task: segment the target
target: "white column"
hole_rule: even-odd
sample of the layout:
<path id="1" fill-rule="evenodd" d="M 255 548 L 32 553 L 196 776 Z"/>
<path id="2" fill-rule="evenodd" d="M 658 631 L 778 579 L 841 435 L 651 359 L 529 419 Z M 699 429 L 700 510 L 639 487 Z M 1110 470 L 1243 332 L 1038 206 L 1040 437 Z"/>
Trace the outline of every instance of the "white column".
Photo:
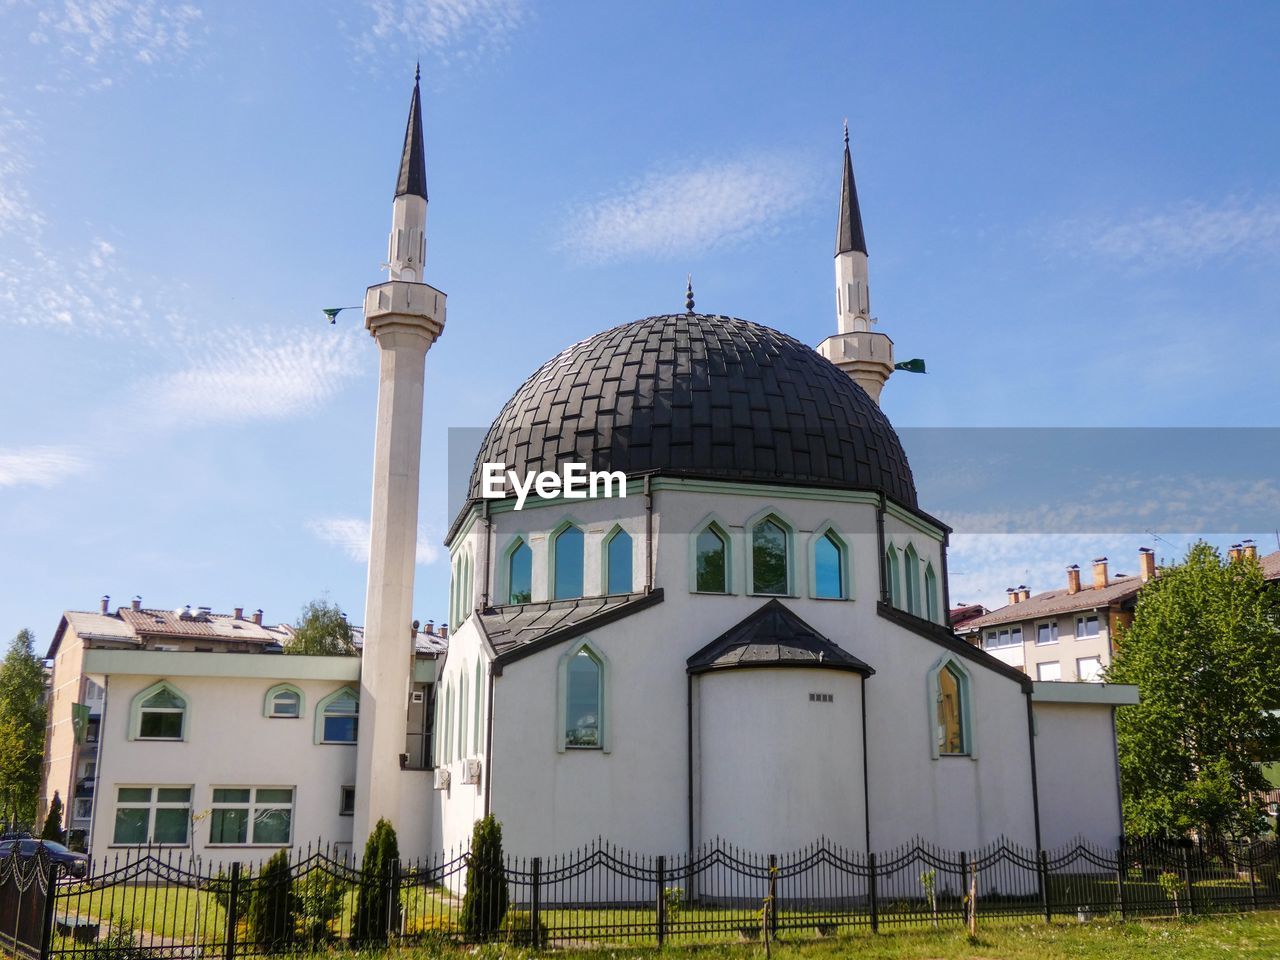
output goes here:
<path id="1" fill-rule="evenodd" d="M 369 564 L 362 661 L 353 841 L 356 854 L 380 817 L 395 821 L 400 815 L 401 772 L 398 760 L 406 747 L 407 712 L 414 656 L 411 631 L 417 533 L 425 355 L 444 327 L 445 295 L 425 284 L 393 281 L 369 288 L 365 304 L 366 325 L 377 341 L 380 353 L 380 378 L 374 455 Z"/>

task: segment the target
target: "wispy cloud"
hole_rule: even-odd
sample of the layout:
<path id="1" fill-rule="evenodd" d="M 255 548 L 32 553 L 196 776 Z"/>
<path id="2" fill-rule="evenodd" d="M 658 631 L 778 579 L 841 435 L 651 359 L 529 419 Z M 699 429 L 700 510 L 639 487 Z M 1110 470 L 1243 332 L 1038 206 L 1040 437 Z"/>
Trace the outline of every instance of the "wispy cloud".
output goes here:
<path id="1" fill-rule="evenodd" d="M 314 333 L 308 331 L 269 336 L 244 331 L 228 331 L 218 342 L 189 357 L 188 366 L 141 385 L 134 399 L 138 415 L 161 427 L 235 423 L 292 417 L 306 412 L 330 399 L 358 373 L 365 339 L 353 332 L 337 333 L 327 328 Z"/>
<path id="2" fill-rule="evenodd" d="M 89 463 L 82 453 L 73 448 L 52 446 L 32 446 L 23 448 L 0 448 L 0 487 L 31 485 L 45 487 L 52 486 L 71 476 L 86 472 L 89 468 Z"/>
<path id="3" fill-rule="evenodd" d="M 367 520 L 349 517 L 330 517 L 308 521 L 307 526 L 311 533 L 323 542 L 341 549 L 351 560 L 361 563 L 367 563 L 369 558 L 369 547 L 370 525 Z M 432 564 L 439 557 L 439 550 L 428 530 L 423 526 L 418 532 L 416 554 L 416 562 L 420 565 Z"/>
<path id="4" fill-rule="evenodd" d="M 166 3 L 155 0 L 65 0 L 37 10 L 27 38 L 34 44 L 47 46 L 65 59 L 75 61 L 78 67 L 121 67 L 129 64 L 152 65 L 180 60 L 190 52 L 199 37 L 203 15 L 199 7 L 190 3 Z M 114 78 L 103 74 L 94 86 L 109 86 Z"/>
<path id="5" fill-rule="evenodd" d="M 367 55 L 402 51 L 431 53 L 435 63 L 474 59 L 505 49 L 511 34 L 529 17 L 525 0 L 366 0 L 366 6 L 374 19 L 357 42 L 361 50 Z"/>
<path id="6" fill-rule="evenodd" d="M 1065 223 L 1049 233 L 1055 245 L 1069 251 L 1080 252 L 1140 267 L 1157 267 L 1172 261 L 1182 265 L 1206 259 L 1258 255 L 1272 256 L 1280 253 L 1280 197 L 1247 200 L 1233 197 L 1216 204 L 1185 200 L 1162 209 L 1137 212 L 1129 215 L 1076 219 Z"/>
<path id="7" fill-rule="evenodd" d="M 562 232 L 562 247 L 581 261 L 599 263 L 638 257 L 668 257 L 681 256 L 748 241 L 773 232 L 815 194 L 814 170 L 796 157 L 773 153 L 737 159 L 709 161 L 692 169 L 652 174 L 573 211 Z"/>

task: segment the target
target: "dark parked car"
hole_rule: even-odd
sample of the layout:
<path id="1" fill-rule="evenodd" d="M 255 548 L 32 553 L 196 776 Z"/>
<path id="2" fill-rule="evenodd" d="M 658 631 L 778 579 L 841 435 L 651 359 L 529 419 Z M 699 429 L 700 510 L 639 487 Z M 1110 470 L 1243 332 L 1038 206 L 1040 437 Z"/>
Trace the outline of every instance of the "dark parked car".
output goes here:
<path id="1" fill-rule="evenodd" d="M 30 839 L 13 839 L 0 841 L 0 858 L 13 854 L 23 857 L 31 857 L 40 852 L 59 865 L 64 873 L 73 877 L 83 877 L 87 875 L 88 863 L 86 855 L 72 851 L 64 845 L 54 840 Z"/>

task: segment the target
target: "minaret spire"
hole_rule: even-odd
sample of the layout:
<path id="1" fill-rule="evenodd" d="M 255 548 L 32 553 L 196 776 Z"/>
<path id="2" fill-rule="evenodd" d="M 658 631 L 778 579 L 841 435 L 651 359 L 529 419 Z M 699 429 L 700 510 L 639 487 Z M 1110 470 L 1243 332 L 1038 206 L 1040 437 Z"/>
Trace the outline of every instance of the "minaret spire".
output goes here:
<path id="1" fill-rule="evenodd" d="M 851 159 L 848 124 L 846 119 L 844 129 L 843 174 L 835 253 L 835 269 L 837 312 L 837 334 L 819 345 L 819 352 L 847 373 L 877 402 L 882 388 L 893 371 L 892 341 L 882 333 L 871 332 L 875 321 L 870 312 L 867 248 Z"/>
<path id="2" fill-rule="evenodd" d="M 388 243 L 387 263 L 391 280 L 422 281 L 426 250 L 427 191 L 420 83 L 420 68 L 417 68 L 408 117 L 393 206 L 393 224 Z"/>

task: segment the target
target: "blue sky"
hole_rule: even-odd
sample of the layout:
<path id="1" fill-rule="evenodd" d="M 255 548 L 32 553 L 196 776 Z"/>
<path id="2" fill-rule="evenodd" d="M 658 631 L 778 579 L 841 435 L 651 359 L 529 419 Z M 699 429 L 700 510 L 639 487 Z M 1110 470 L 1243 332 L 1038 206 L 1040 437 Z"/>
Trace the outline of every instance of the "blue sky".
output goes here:
<path id="1" fill-rule="evenodd" d="M 63 608 L 93 609 L 100 594 L 160 606 L 264 607 L 269 621 L 293 620 L 306 600 L 324 593 L 361 620 L 377 351 L 352 313 L 330 328 L 319 309 L 354 303 L 378 279 L 415 57 L 423 60 L 430 210 L 427 280 L 450 294 L 447 332 L 429 354 L 418 616 L 444 618 L 447 566 L 442 560 L 447 427 L 484 425 L 536 364 L 571 342 L 623 321 L 682 308 L 685 273 L 693 272 L 699 310 L 743 316 L 815 344 L 834 329 L 831 269 L 842 119 L 849 118 L 869 248 L 874 311 L 902 357 L 926 357 L 929 375 L 895 377 L 883 400 L 898 426 L 1273 427 L 1280 424 L 1280 163 L 1280 6 L 1191 4 L 536 4 L 527 0 L 377 0 L 299 5 L 128 0 L 0 1 L 0 632 L 28 626 L 46 643 Z M 1063 565 L 1109 551 L 1123 570 L 1142 542 L 1174 556 L 1186 537 L 1162 530 L 1167 550 L 1137 526 L 1132 534 L 956 538 L 953 599 L 997 600 L 1013 578 L 1039 589 L 1057 586 Z M 1222 463 L 1223 494 L 1246 466 Z M 1160 475 L 1179 476 L 1174 453 Z"/>

